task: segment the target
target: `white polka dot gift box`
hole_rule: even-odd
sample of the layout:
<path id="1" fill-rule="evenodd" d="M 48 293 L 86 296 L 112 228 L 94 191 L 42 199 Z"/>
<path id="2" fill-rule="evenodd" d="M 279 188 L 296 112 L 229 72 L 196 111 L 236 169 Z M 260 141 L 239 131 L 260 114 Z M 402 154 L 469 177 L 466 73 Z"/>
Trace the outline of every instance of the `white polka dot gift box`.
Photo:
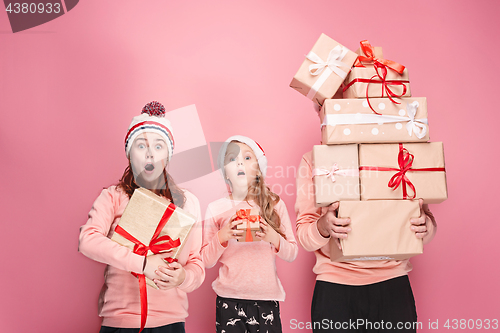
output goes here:
<path id="1" fill-rule="evenodd" d="M 429 141 L 429 130 L 427 116 L 427 101 L 425 97 L 397 99 L 400 104 L 394 104 L 387 98 L 371 98 L 371 105 L 377 113 L 371 110 L 366 99 L 326 99 L 320 111 L 320 116 L 322 124 L 322 144 L 368 143 L 424 142 Z"/>
<path id="2" fill-rule="evenodd" d="M 322 105 L 324 100 L 328 98 L 332 98 L 339 89 L 354 63 L 358 55 L 324 34 L 321 35 L 311 50 L 306 56 L 306 58 L 293 78 L 289 86 L 307 97 L 317 104 Z"/>
<path id="3" fill-rule="evenodd" d="M 429 143 L 372 144 L 359 144 L 359 172 L 361 192 L 361 200 L 422 199 L 426 203 L 439 203 L 447 199 L 447 187 L 443 146 L 443 142 L 433 142 Z"/>
<path id="4" fill-rule="evenodd" d="M 349 217 L 351 230 L 347 239 L 340 239 L 342 251 L 338 247 L 335 241 L 330 240 L 330 255 L 331 261 L 357 261 L 380 260 L 402 260 L 423 253 L 423 240 L 415 237 L 415 233 L 410 228 L 410 219 L 420 217 L 420 211 L 418 200 L 379 200 L 377 201 L 341 201 L 339 207 L 339 218 Z"/>
<path id="5" fill-rule="evenodd" d="M 348 145 L 314 145 L 312 153 L 313 167 L 312 171 L 316 205 L 318 207 L 326 207 L 336 201 L 345 200 L 360 200 L 359 183 L 358 154 L 358 144 L 350 144 Z"/>

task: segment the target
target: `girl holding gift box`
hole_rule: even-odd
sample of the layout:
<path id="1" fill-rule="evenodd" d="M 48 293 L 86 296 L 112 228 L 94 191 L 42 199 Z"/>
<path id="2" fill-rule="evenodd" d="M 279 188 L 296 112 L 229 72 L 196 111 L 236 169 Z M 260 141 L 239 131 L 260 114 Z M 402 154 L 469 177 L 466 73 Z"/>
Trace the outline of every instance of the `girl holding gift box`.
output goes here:
<path id="1" fill-rule="evenodd" d="M 297 239 L 306 251 L 315 251 L 316 263 L 313 270 L 317 275 L 311 308 L 311 322 L 316 323 L 328 322 L 333 324 L 325 326 L 318 324 L 313 328 L 313 332 L 341 331 L 366 332 L 368 326 L 350 326 L 349 323 L 362 323 L 359 321 L 381 324 L 391 322 L 393 330 L 416 332 L 417 313 L 411 287 L 407 274 L 413 268 L 408 260 L 339 262 L 331 262 L 329 243 L 332 238 L 340 248 L 338 239 L 348 239 L 350 230 L 350 218 L 337 218 L 338 201 L 328 207 L 316 208 L 312 172 L 312 151 L 303 155 L 297 175 L 297 197 L 295 206 L 297 217 Z M 425 245 L 434 237 L 437 228 L 435 220 L 427 206 L 420 201 L 421 209 L 421 216 L 410 220 L 410 229 L 415 232 L 415 237 L 422 238 Z M 413 328 L 397 330 L 397 323 L 407 324 Z"/>
<path id="2" fill-rule="evenodd" d="M 141 302 L 138 281 L 130 272 L 144 275 L 154 281 L 159 289 L 147 288 L 147 302 L 148 308 L 145 332 L 166 333 L 185 333 L 184 326 L 188 306 L 186 294 L 198 288 L 204 280 L 204 266 L 199 255 L 201 244 L 200 208 L 198 200 L 193 194 L 177 187 L 167 172 L 166 167 L 173 153 L 174 139 L 170 122 L 164 117 L 165 109 L 159 102 L 151 102 L 144 107 L 141 115 L 133 118 L 126 136 L 125 149 L 129 164 L 118 184 L 104 189 L 93 205 L 87 223 L 81 227 L 80 236 L 79 251 L 91 259 L 107 264 L 105 272 L 105 281 L 99 299 L 99 314 L 103 319 L 100 332 L 138 332 L 142 330 Z M 133 192 L 141 186 L 171 200 L 176 205 L 196 217 L 198 221 L 193 227 L 176 262 L 168 264 L 163 260 L 171 256 L 169 252 L 153 255 L 146 258 L 111 240 L 112 235 Z"/>
<path id="3" fill-rule="evenodd" d="M 254 140 L 243 136 L 232 136 L 224 143 L 219 154 L 218 164 L 230 189 L 230 196 L 211 203 L 207 208 L 202 251 L 202 258 L 207 268 L 213 267 L 219 260 L 222 265 L 217 279 L 213 282 L 212 287 L 217 294 L 216 305 L 216 331 L 229 333 L 234 332 L 282 332 L 279 308 L 279 301 L 285 300 L 285 293 L 277 275 L 275 261 L 277 256 L 289 262 L 296 258 L 298 251 L 285 203 L 267 187 L 264 181 L 267 169 L 267 159 L 263 150 Z M 257 242 L 237 242 L 245 239 L 245 231 L 236 229 L 242 222 L 235 213 L 241 209 L 253 209 L 260 209 L 260 223 L 261 231 L 256 232 Z"/>

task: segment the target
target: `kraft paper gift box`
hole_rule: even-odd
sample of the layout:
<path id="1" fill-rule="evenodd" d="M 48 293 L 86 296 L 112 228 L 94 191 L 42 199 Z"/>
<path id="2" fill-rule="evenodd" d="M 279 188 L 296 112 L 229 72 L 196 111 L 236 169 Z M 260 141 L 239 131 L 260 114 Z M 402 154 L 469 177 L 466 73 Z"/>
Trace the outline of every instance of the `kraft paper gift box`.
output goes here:
<path id="1" fill-rule="evenodd" d="M 376 97 L 378 98 L 391 96 L 391 98 L 402 97 L 411 97 L 411 92 L 410 88 L 408 70 L 406 69 L 400 74 L 392 69 L 382 68 L 377 69 L 374 67 L 353 67 L 344 82 L 343 95 L 344 98 L 366 98 L 368 94 L 368 98 Z"/>
<path id="2" fill-rule="evenodd" d="M 322 144 L 371 143 L 414 142 L 425 142 L 429 140 L 429 131 L 427 117 L 427 101 L 425 97 L 418 98 L 404 98 L 398 99 L 399 104 L 395 104 L 387 98 L 371 98 L 371 104 L 379 114 L 374 113 L 369 107 L 367 101 L 363 99 L 327 99 L 319 112 L 322 124 Z"/>
<path id="3" fill-rule="evenodd" d="M 358 55 L 324 34 L 321 35 L 309 53 L 292 80 L 290 86 L 316 103 L 321 106 L 326 98 L 332 98 L 340 87 L 346 76 L 349 72 Z"/>
<path id="4" fill-rule="evenodd" d="M 358 144 L 351 144 L 349 145 L 315 145 L 312 152 L 313 162 L 313 178 L 315 195 L 316 207 L 324 207 L 341 200 L 360 200 L 359 183 L 358 158 Z"/>
<path id="5" fill-rule="evenodd" d="M 361 200 L 381 200 L 422 198 L 425 203 L 439 203 L 447 199 L 447 188 L 443 146 L 443 142 L 425 143 L 383 144 L 359 144 L 359 161 L 361 196 Z"/>
<path id="6" fill-rule="evenodd" d="M 366 59 L 373 55 L 373 58 L 379 59 L 383 59 L 383 52 L 382 47 L 371 47 L 371 55 L 367 55 L 365 52 L 367 46 L 358 48 L 355 52 L 358 56 L 358 58 L 355 62 L 354 66 L 357 67 L 373 67 L 373 61 Z M 363 40 L 360 44 L 363 46 Z M 365 61 L 360 61 L 363 59 Z M 361 60 L 360 58 L 359 56 L 361 56 Z"/>
<path id="7" fill-rule="evenodd" d="M 258 208 L 254 208 L 250 209 L 241 209 L 236 212 L 237 219 L 242 221 L 243 223 L 237 225 L 237 230 L 245 230 L 246 232 L 242 234 L 243 238 L 237 240 L 240 242 L 247 242 L 260 241 L 260 239 L 256 238 L 255 233 L 260 230 L 260 216 Z"/>
<path id="8" fill-rule="evenodd" d="M 423 253 L 423 240 L 416 238 L 415 232 L 410 229 L 411 225 L 410 219 L 420 217 L 420 208 L 418 200 L 382 200 L 378 201 L 341 201 L 339 206 L 338 215 L 342 218 L 350 218 L 350 225 L 351 229 L 346 239 L 340 239 L 341 251 L 334 240 L 330 239 L 330 255 L 331 261 L 355 261 L 378 260 L 402 260 Z"/>
<path id="9" fill-rule="evenodd" d="M 142 188 L 138 188 L 134 192 L 128 203 L 111 239 L 112 240 L 132 250 L 136 253 L 149 256 L 154 254 L 168 251 L 169 246 L 173 249 L 172 256 L 173 260 L 178 257 L 193 225 L 196 221 L 195 217 L 172 204 L 168 199 L 161 197 L 146 189 Z M 136 243 L 140 243 L 151 248 L 145 253 L 135 252 Z M 158 289 L 155 283 L 146 277 L 146 283 L 156 289 Z"/>

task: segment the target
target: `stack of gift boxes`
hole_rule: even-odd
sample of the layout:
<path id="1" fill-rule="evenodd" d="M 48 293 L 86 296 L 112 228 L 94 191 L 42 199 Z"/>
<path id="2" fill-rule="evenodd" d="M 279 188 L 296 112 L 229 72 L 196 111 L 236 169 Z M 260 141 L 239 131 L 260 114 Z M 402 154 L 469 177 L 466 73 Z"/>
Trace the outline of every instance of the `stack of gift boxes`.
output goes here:
<path id="1" fill-rule="evenodd" d="M 398 260 L 405 259 L 423 252 L 423 243 L 410 228 L 410 219 L 420 217 L 419 197 L 426 203 L 438 203 L 447 199 L 447 192 L 443 146 L 442 142 L 429 142 L 429 130 L 427 118 L 427 102 L 425 97 L 411 97 L 408 70 L 399 63 L 384 59 L 381 47 L 372 47 L 368 41 L 362 41 L 359 50 L 353 52 L 322 33 L 289 85 L 320 106 L 322 144 L 313 147 L 313 177 L 317 207 L 325 207 L 339 200 L 338 216 L 351 218 L 351 231 L 346 239 L 340 239 L 342 250 L 331 240 L 330 249 L 331 261 L 373 260 Z"/>

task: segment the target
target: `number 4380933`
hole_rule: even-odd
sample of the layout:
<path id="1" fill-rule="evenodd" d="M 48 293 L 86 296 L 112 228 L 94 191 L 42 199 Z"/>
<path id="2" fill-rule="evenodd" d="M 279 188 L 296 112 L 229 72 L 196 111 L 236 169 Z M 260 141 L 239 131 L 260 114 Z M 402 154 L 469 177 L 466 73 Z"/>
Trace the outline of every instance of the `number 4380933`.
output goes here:
<path id="1" fill-rule="evenodd" d="M 476 319 L 478 320 L 470 319 L 469 320 L 463 319 L 448 319 L 443 326 L 448 329 L 487 329 L 485 330 L 491 329 L 495 330 L 498 329 L 498 319 Z"/>
<path id="2" fill-rule="evenodd" d="M 9 13 L 21 14 L 29 14 L 27 13 L 34 14 L 38 13 L 40 14 L 45 13 L 49 14 L 53 13 L 57 14 L 61 12 L 61 4 L 59 3 L 13 3 L 9 3 L 5 10 Z"/>

